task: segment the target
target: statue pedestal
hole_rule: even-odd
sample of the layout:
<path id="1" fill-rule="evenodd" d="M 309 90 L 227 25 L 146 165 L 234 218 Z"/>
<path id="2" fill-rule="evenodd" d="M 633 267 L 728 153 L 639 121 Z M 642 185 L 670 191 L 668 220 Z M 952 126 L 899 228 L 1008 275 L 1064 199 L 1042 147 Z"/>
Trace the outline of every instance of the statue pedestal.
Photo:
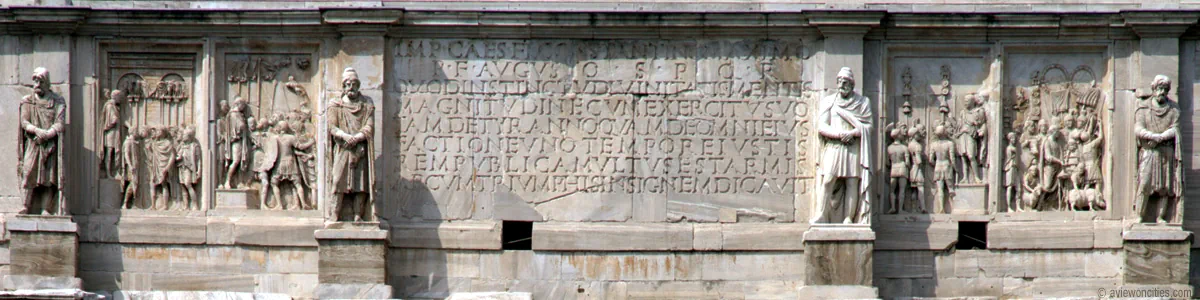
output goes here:
<path id="1" fill-rule="evenodd" d="M 974 183 L 968 184 L 959 184 L 953 189 L 953 197 L 950 203 L 946 209 L 946 213 L 961 214 L 971 214 L 982 215 L 987 214 L 988 192 L 987 184 Z"/>
<path id="2" fill-rule="evenodd" d="M 37 290 L 62 289 L 81 289 L 81 280 L 75 275 L 78 257 L 78 227 L 69 216 L 18 215 L 6 221 L 6 225 L 10 239 L 9 246 L 11 262 L 11 282 L 14 286 L 3 288 L 8 289 Z"/>
<path id="3" fill-rule="evenodd" d="M 805 284 L 799 291 L 800 298 L 809 299 L 878 298 L 878 290 L 873 285 L 873 249 L 875 234 L 868 225 L 814 224 L 804 235 L 804 248 L 806 259 Z"/>
<path id="4" fill-rule="evenodd" d="M 222 189 L 218 188 L 215 192 L 215 209 L 261 209 L 260 199 L 258 190 L 246 189 Z"/>
<path id="5" fill-rule="evenodd" d="M 1156 224 L 1144 224 L 1135 224 L 1123 233 L 1125 260 L 1124 282 L 1128 284 L 1149 285 L 1185 285 L 1189 283 L 1188 272 L 1189 268 L 1192 233 L 1176 225 Z"/>
<path id="6" fill-rule="evenodd" d="M 325 229 L 316 230 L 315 234 L 319 248 L 318 276 L 319 284 L 314 294 L 318 299 L 338 298 L 373 299 L 386 299 L 392 297 L 392 288 L 387 284 L 386 259 L 388 251 L 388 231 L 379 228 L 379 222 L 338 222 L 327 224 Z"/>

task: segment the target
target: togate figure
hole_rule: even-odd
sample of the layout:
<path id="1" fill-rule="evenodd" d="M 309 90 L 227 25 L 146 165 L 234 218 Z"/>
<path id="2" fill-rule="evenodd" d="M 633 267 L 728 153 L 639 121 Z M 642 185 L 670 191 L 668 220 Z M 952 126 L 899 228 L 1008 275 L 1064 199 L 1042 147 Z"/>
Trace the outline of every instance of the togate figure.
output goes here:
<path id="1" fill-rule="evenodd" d="M 853 91 L 854 83 L 852 70 L 844 67 L 837 74 L 838 89 L 836 93 L 825 97 L 820 101 L 817 129 L 823 139 L 819 176 L 824 188 L 824 196 L 820 198 L 811 222 L 820 223 L 868 224 L 870 211 L 870 185 L 871 171 L 870 138 L 872 114 L 869 99 Z"/>

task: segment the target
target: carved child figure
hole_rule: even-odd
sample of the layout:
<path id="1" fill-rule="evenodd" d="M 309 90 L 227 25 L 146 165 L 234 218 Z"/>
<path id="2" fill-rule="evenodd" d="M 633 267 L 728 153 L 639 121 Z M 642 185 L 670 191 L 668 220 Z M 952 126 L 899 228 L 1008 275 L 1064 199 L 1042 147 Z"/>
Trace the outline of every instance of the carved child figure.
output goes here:
<path id="1" fill-rule="evenodd" d="M 1007 201 L 1008 208 L 1010 212 L 1017 211 L 1025 211 L 1021 204 L 1019 190 L 1020 180 L 1017 176 L 1017 158 L 1018 154 L 1017 143 L 1017 136 L 1015 132 L 1009 132 L 1006 136 L 1007 140 L 1007 144 L 1005 148 L 1005 160 L 1003 168 L 1004 176 L 1005 197 Z"/>
<path id="2" fill-rule="evenodd" d="M 138 181 L 139 165 L 142 158 L 142 150 L 141 139 L 147 135 L 146 128 L 135 128 L 129 128 L 129 133 L 122 144 L 122 154 L 124 174 L 122 177 L 124 189 L 123 202 L 123 207 L 127 209 L 134 208 L 136 205 L 133 200 L 137 199 L 139 180 Z"/>
<path id="3" fill-rule="evenodd" d="M 907 175 L 908 177 L 908 167 L 911 161 L 907 146 L 902 143 L 907 130 L 906 125 L 901 124 L 896 128 L 892 128 L 896 123 L 888 125 L 892 142 L 886 149 L 889 160 L 889 188 L 891 193 L 889 213 L 894 213 L 905 212 L 904 206 L 906 203 L 906 191 L 908 188 Z"/>
<path id="4" fill-rule="evenodd" d="M 195 210 L 201 210 L 200 196 L 195 189 L 195 185 L 199 183 L 201 178 L 201 149 L 194 137 L 195 129 L 189 126 L 184 128 L 180 135 L 176 139 L 176 163 L 178 166 L 178 176 L 179 182 L 182 187 L 181 194 L 185 206 L 184 209 Z"/>
<path id="5" fill-rule="evenodd" d="M 950 183 L 954 182 L 954 166 L 956 155 L 955 143 L 951 139 L 950 134 L 943 125 L 937 125 L 934 130 L 935 139 L 930 148 L 930 156 L 934 161 L 934 177 L 936 193 L 934 209 L 935 213 L 949 213 L 945 208 L 945 204 L 949 202 L 949 187 Z"/>
<path id="6" fill-rule="evenodd" d="M 121 95 L 120 89 L 111 91 L 109 98 L 105 103 L 102 112 L 104 120 L 103 129 L 103 152 L 101 158 L 106 177 L 119 177 L 120 149 L 121 144 L 120 129 L 120 120 L 119 99 Z"/>

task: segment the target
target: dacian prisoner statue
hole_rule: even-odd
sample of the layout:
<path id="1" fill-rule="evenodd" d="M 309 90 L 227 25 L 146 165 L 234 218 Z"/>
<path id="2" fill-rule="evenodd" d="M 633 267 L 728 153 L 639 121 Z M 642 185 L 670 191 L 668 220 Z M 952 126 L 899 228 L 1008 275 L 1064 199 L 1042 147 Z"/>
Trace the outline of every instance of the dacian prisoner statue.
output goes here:
<path id="1" fill-rule="evenodd" d="M 1177 104 L 1168 97 L 1171 80 L 1162 74 L 1154 78 L 1151 87 L 1152 93 L 1147 99 L 1141 100 L 1135 114 L 1134 133 L 1137 139 L 1138 151 L 1138 184 L 1134 207 L 1134 211 L 1138 213 L 1140 222 L 1174 223 L 1181 222 L 1180 217 L 1182 191 L 1181 156 L 1178 129 L 1180 113 Z"/>
<path id="2" fill-rule="evenodd" d="M 359 76 L 353 68 L 345 68 L 342 77 L 343 90 L 340 97 L 332 100 L 326 111 L 326 117 L 331 148 L 330 185 L 333 195 L 332 216 L 331 220 L 342 221 L 374 221 L 374 209 L 371 196 L 373 184 L 373 161 L 372 140 L 374 129 L 374 106 L 370 99 L 361 93 Z"/>
<path id="3" fill-rule="evenodd" d="M 870 139 L 872 112 L 869 99 L 853 91 L 855 83 L 851 69 L 844 67 L 837 74 L 837 92 L 820 99 L 817 129 L 822 138 L 822 155 L 819 161 L 820 181 L 824 188 L 823 196 L 818 201 L 811 223 L 821 223 L 868 224 L 870 212 L 870 186 L 871 170 Z"/>
<path id="4" fill-rule="evenodd" d="M 63 196 L 62 152 L 66 104 L 62 97 L 51 90 L 49 73 L 45 68 L 39 67 L 34 70 L 32 77 L 34 84 L 32 94 L 23 97 L 19 106 L 18 166 L 18 177 L 24 192 L 24 214 L 34 214 L 65 215 L 67 210 Z"/>

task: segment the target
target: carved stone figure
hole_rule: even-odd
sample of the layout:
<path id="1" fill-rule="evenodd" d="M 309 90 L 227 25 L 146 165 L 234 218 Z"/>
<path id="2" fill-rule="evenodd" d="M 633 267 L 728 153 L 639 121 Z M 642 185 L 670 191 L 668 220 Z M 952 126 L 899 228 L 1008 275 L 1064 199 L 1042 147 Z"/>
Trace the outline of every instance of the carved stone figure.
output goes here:
<path id="1" fill-rule="evenodd" d="M 1022 203 L 1021 207 L 1028 209 L 1036 209 L 1036 204 L 1043 198 L 1044 192 L 1041 186 L 1041 181 L 1038 172 L 1038 168 L 1028 168 L 1022 181 L 1022 187 L 1023 191 L 1022 198 Z"/>
<path id="2" fill-rule="evenodd" d="M 934 209 L 935 213 L 947 213 L 946 204 L 949 200 L 950 185 L 954 182 L 955 175 L 954 170 L 956 155 L 955 143 L 951 139 L 951 134 L 944 125 L 937 125 L 934 130 L 935 140 L 931 143 L 929 156 L 934 160 L 934 170 L 933 179 L 935 183 L 935 200 Z"/>
<path id="3" fill-rule="evenodd" d="M 252 117 L 249 121 L 252 127 L 250 135 L 250 140 L 253 146 L 253 161 L 256 163 L 252 170 L 259 181 L 261 186 L 259 194 L 260 198 L 259 207 L 269 209 L 279 209 L 279 204 L 268 200 L 277 200 L 270 197 L 272 192 L 271 187 L 271 171 L 274 169 L 278 153 L 276 140 L 277 136 L 273 130 L 274 118 L 266 119 L 260 119 L 256 122 Z"/>
<path id="4" fill-rule="evenodd" d="M 1101 162 L 1102 154 L 1103 136 L 1099 131 L 1091 134 L 1081 134 L 1082 142 L 1079 152 L 1079 159 L 1082 165 L 1083 175 L 1083 188 L 1090 196 L 1089 203 L 1089 209 L 1098 210 L 1106 209 L 1106 202 L 1101 195 L 1099 187 L 1102 179 Z"/>
<path id="5" fill-rule="evenodd" d="M 1158 223 L 1181 222 L 1182 196 L 1182 169 L 1178 127 L 1180 112 L 1177 104 L 1168 97 L 1171 81 L 1167 76 L 1159 75 L 1154 78 L 1151 87 L 1152 93 L 1149 98 L 1141 101 L 1135 113 L 1134 134 L 1137 138 L 1138 152 L 1138 185 L 1134 209 L 1139 215 L 1138 222 L 1154 222 Z"/>
<path id="6" fill-rule="evenodd" d="M 295 150 L 310 149 L 313 144 L 311 140 L 301 143 L 299 138 L 293 133 L 292 126 L 286 120 L 279 122 L 276 126 L 278 147 L 277 162 L 271 177 L 272 188 L 275 192 L 275 202 L 281 203 L 284 210 L 289 206 L 280 198 L 283 193 L 280 187 L 283 182 L 287 182 L 293 189 L 292 194 L 296 200 L 290 206 L 295 209 L 308 209 L 304 199 L 306 194 L 305 190 L 313 188 L 307 185 Z"/>
<path id="7" fill-rule="evenodd" d="M 973 182 L 982 182 L 981 171 L 985 165 L 987 137 L 987 112 L 983 105 L 986 98 L 985 95 L 968 94 L 965 98 L 966 107 L 962 112 L 962 119 L 958 124 L 957 143 L 956 147 L 963 167 L 964 179 Z"/>
<path id="8" fill-rule="evenodd" d="M 105 103 L 102 110 L 103 120 L 103 142 L 101 160 L 101 165 L 104 170 L 104 174 L 109 177 L 119 177 L 119 171 L 121 138 L 120 133 L 121 115 L 119 107 L 120 90 L 113 90 L 110 94 L 109 98 Z"/>
<path id="9" fill-rule="evenodd" d="M 909 141 L 907 147 L 911 161 L 909 169 L 910 173 L 908 177 L 909 183 L 908 191 L 914 193 L 918 208 L 921 213 L 927 213 L 925 193 L 925 171 L 926 163 L 924 146 L 925 128 L 921 123 L 921 119 L 914 119 L 912 127 L 908 129 L 908 133 Z"/>
<path id="10" fill-rule="evenodd" d="M 1040 186 L 1045 193 L 1050 193 L 1047 198 L 1039 202 L 1038 206 L 1039 210 L 1058 209 L 1062 209 L 1062 197 L 1060 196 L 1059 175 L 1064 163 L 1062 155 L 1063 141 L 1062 131 L 1058 128 L 1058 122 L 1046 122 L 1042 120 L 1045 130 L 1042 135 L 1040 156 L 1039 160 L 1041 181 Z M 1050 201 L 1050 203 L 1045 203 L 1045 201 Z"/>
<path id="11" fill-rule="evenodd" d="M 226 174 L 225 181 L 222 187 L 227 188 L 235 188 L 238 181 L 238 174 L 245 171 L 246 151 L 245 142 L 249 128 L 245 111 L 247 109 L 246 102 L 240 97 L 236 97 L 226 117 L 221 139 L 226 147 L 224 157 L 226 168 Z"/>
<path id="12" fill-rule="evenodd" d="M 896 124 L 893 123 L 888 126 L 892 142 L 886 149 L 889 161 L 889 181 L 890 205 L 889 213 L 893 213 L 906 212 L 903 205 L 906 205 L 906 192 L 908 188 L 908 170 L 911 160 L 908 148 L 903 142 L 907 129 L 905 125 L 901 124 L 896 128 L 891 128 Z"/>
<path id="13" fill-rule="evenodd" d="M 48 71 L 40 67 L 34 70 L 32 77 L 34 93 L 23 97 L 19 106 L 20 126 L 18 141 L 18 177 L 25 194 L 23 214 L 34 214 L 65 215 L 67 211 L 66 203 L 61 192 L 63 186 L 62 159 L 62 152 L 66 103 L 62 97 L 50 90 L 50 79 Z"/>
<path id="14" fill-rule="evenodd" d="M 129 133 L 122 144 L 122 154 L 124 173 L 122 177 L 124 189 L 123 204 L 123 208 L 130 209 L 136 206 L 133 200 L 137 199 L 139 180 L 139 167 L 142 156 L 142 150 L 141 139 L 147 136 L 147 132 L 145 128 L 130 128 Z"/>
<path id="15" fill-rule="evenodd" d="M 871 128 L 872 113 L 869 99 L 853 91 L 854 86 L 853 73 L 849 68 L 842 68 L 837 75 L 838 89 L 836 93 L 822 98 L 819 105 L 818 130 L 824 141 L 820 166 L 821 181 L 824 185 L 824 195 L 820 200 L 812 223 L 828 223 L 839 222 L 847 224 L 854 223 L 864 224 L 869 223 L 871 163 L 869 135 Z"/>
<path id="16" fill-rule="evenodd" d="M 372 198 L 374 163 L 372 159 L 374 155 L 371 143 L 374 130 L 374 106 L 370 99 L 360 93 L 360 82 L 356 71 L 352 68 L 346 68 L 342 75 L 342 84 L 343 90 L 341 96 L 330 101 L 326 113 L 327 124 L 331 147 L 330 188 L 333 194 L 332 219 L 340 221 L 373 221 L 375 217 Z"/>
<path id="17" fill-rule="evenodd" d="M 1003 182 L 1005 190 L 1005 199 L 1007 199 L 1008 211 L 1024 211 L 1025 208 L 1021 206 L 1019 190 L 1020 180 L 1017 176 L 1018 167 L 1017 162 L 1018 157 L 1017 136 L 1015 132 L 1009 132 L 1006 137 L 1007 139 L 1007 144 L 1005 148 L 1005 161 L 1003 166 L 1004 176 Z"/>
<path id="18" fill-rule="evenodd" d="M 309 191 L 309 197 L 301 197 L 301 209 L 310 210 L 316 208 L 316 204 L 313 202 L 316 197 L 316 167 L 317 161 L 315 151 L 316 147 L 309 146 L 307 147 L 296 147 L 295 153 L 305 185 Z M 289 118 L 289 126 L 294 132 L 297 138 L 296 144 L 301 145 L 315 145 L 316 141 L 311 131 L 305 128 L 303 124 L 311 118 L 311 112 L 305 109 L 301 109 L 292 113 Z"/>
<path id="19" fill-rule="evenodd" d="M 169 132 L 166 128 L 158 126 L 150 127 L 150 135 L 144 143 L 147 150 L 146 155 L 149 162 L 147 165 L 150 177 L 151 193 L 151 204 L 150 208 L 156 210 L 166 210 L 168 207 L 168 201 L 171 196 L 171 183 L 169 180 L 171 171 L 175 166 L 175 156 L 173 142 L 169 136 Z"/>
<path id="20" fill-rule="evenodd" d="M 178 170 L 178 176 L 179 182 L 182 187 L 181 192 L 182 201 L 185 209 L 201 210 L 200 196 L 195 189 L 195 185 L 200 184 L 202 161 L 201 163 L 202 154 L 199 144 L 194 140 L 195 129 L 189 126 L 184 128 L 180 135 L 176 139 L 176 163 Z"/>

